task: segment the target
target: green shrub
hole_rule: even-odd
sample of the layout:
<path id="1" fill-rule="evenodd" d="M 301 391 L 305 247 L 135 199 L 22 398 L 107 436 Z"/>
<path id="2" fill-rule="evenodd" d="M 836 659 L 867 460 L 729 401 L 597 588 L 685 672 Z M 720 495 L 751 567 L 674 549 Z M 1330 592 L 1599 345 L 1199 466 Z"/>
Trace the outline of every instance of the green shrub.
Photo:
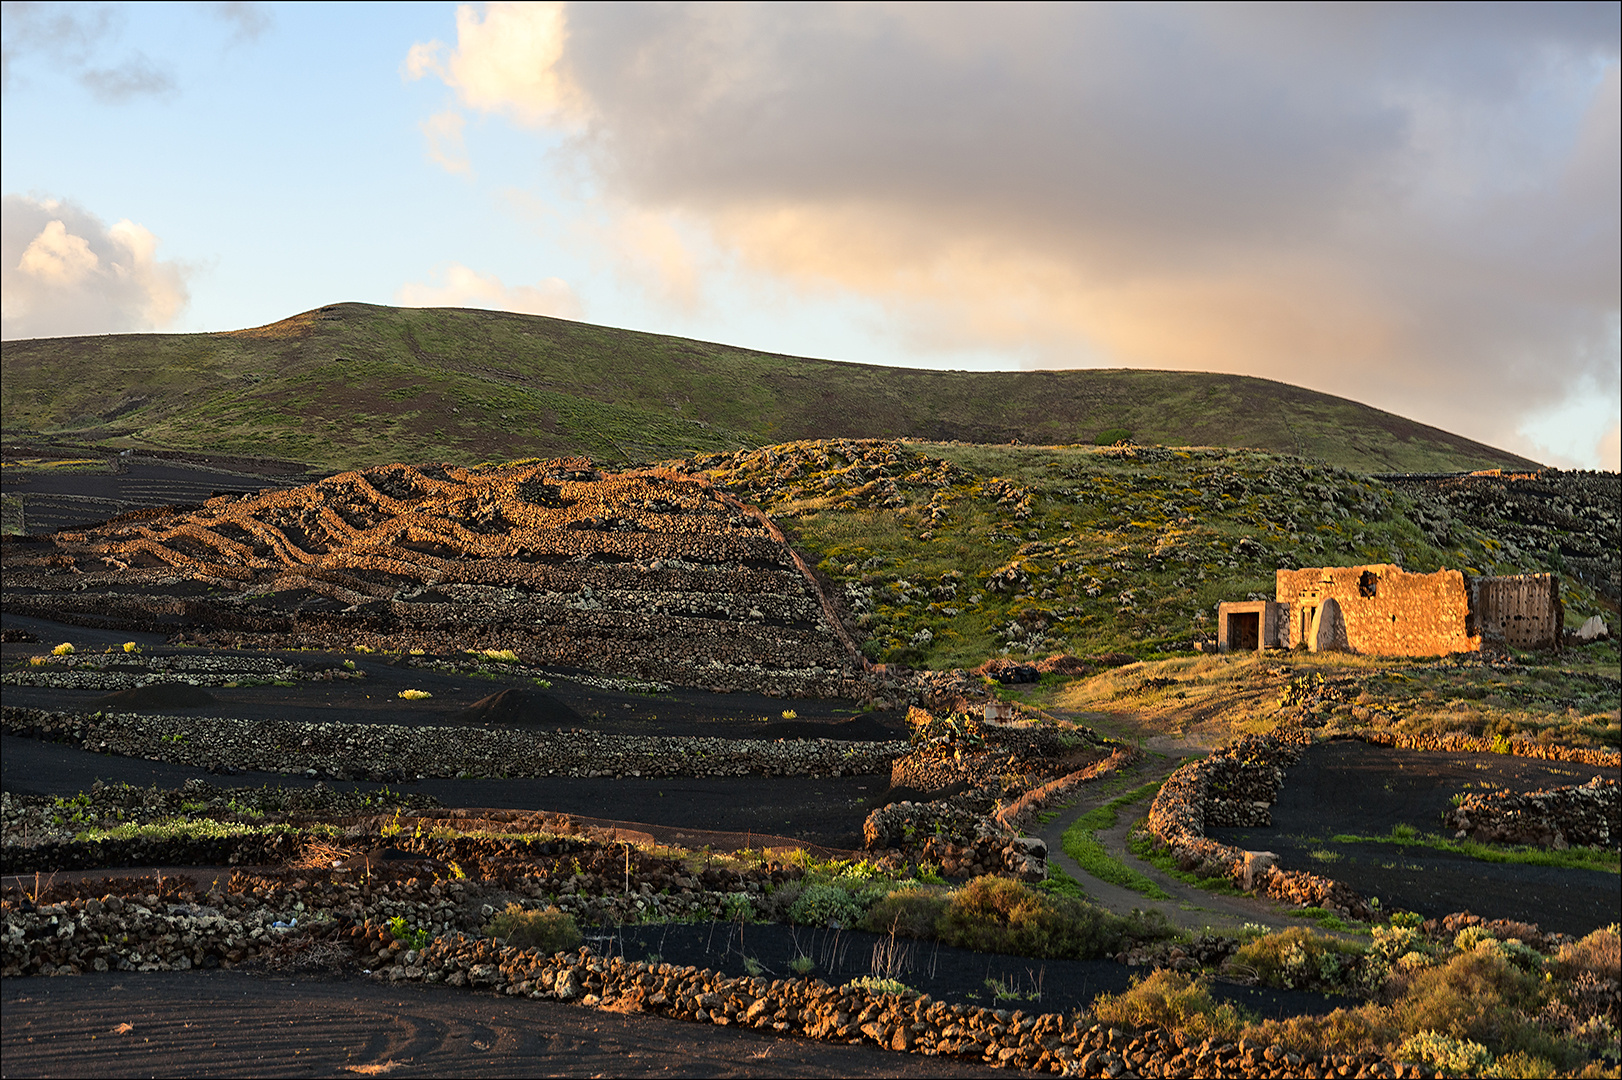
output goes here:
<path id="1" fill-rule="evenodd" d="M 923 939 L 936 938 L 938 924 L 949 903 L 948 898 L 938 891 L 918 888 L 904 888 L 888 894 L 871 907 L 862 922 L 863 928 L 880 933 L 893 932 L 900 936 Z"/>
<path id="2" fill-rule="evenodd" d="M 1512 961 L 1490 946 L 1459 954 L 1444 964 L 1414 972 L 1390 1010 L 1401 1032 L 1412 1035 L 1433 1032 L 1450 1038 L 1478 1042 L 1501 1053 L 1526 1052 L 1545 1057 L 1564 1058 L 1567 1053 L 1532 1020 L 1542 1007 L 1543 980 L 1517 967 Z"/>
<path id="3" fill-rule="evenodd" d="M 838 885 L 826 884 L 815 884 L 806 887 L 788 910 L 791 921 L 804 925 L 825 926 L 835 922 L 842 927 L 851 927 L 861 923 L 864 914 L 863 907 L 851 893 Z"/>
<path id="4" fill-rule="evenodd" d="M 1485 1046 L 1475 1042 L 1453 1038 L 1433 1031 L 1425 1031 L 1406 1040 L 1398 1050 L 1397 1057 L 1404 1061 L 1426 1064 L 1449 1073 L 1465 1075 L 1477 1075 L 1493 1062 L 1493 1057 Z"/>
<path id="5" fill-rule="evenodd" d="M 1135 978 L 1127 991 L 1116 995 L 1104 994 L 1097 997 L 1090 1008 L 1100 1022 L 1114 1026 L 1139 1028 L 1153 1026 L 1180 1031 L 1197 1039 L 1214 1038 L 1230 1040 L 1236 1037 L 1245 1019 L 1232 1004 L 1219 1004 L 1211 997 L 1208 980 L 1168 969 L 1158 969 L 1145 978 Z"/>
<path id="6" fill-rule="evenodd" d="M 1118 917 L 1092 904 L 1064 896 L 1046 895 L 1017 881 L 988 875 L 971 881 L 954 894 L 937 924 L 940 939 L 948 944 L 975 950 L 1047 958 L 1092 958 L 1119 951 L 1126 944 L 1175 936 L 1169 922 L 1159 912 Z"/>
<path id="7" fill-rule="evenodd" d="M 1320 936 L 1303 927 L 1293 927 L 1249 941 L 1234 954 L 1233 963 L 1249 967 L 1263 983 L 1283 988 L 1343 989 L 1355 979 L 1361 964 L 1361 951 L 1354 945 L 1339 939 Z"/>
<path id="8" fill-rule="evenodd" d="M 493 918 L 484 930 L 490 936 L 505 939 L 509 945 L 549 953 L 574 949 L 581 943 L 582 936 L 572 915 L 551 906 L 544 910 L 526 909 L 514 903 Z"/>
<path id="9" fill-rule="evenodd" d="M 432 940 L 432 935 L 425 929 L 413 929 L 403 916 L 396 916 L 389 920 L 388 927 L 393 939 L 404 944 L 409 948 L 415 950 L 423 950 Z"/>

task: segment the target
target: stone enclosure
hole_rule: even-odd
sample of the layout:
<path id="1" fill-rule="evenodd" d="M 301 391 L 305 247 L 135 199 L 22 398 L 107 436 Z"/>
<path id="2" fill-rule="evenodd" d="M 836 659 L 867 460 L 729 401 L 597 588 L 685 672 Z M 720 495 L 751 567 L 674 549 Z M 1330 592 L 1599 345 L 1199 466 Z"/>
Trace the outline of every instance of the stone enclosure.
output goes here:
<path id="1" fill-rule="evenodd" d="M 1218 607 L 1218 644 L 1221 651 L 1256 651 L 1268 648 L 1344 651 L 1381 656 L 1429 656 L 1478 651 L 1484 648 L 1558 649 L 1564 625 L 1558 576 L 1543 574 L 1471 578 L 1454 569 L 1414 575 L 1390 564 L 1277 571 L 1275 599 L 1224 603 Z"/>

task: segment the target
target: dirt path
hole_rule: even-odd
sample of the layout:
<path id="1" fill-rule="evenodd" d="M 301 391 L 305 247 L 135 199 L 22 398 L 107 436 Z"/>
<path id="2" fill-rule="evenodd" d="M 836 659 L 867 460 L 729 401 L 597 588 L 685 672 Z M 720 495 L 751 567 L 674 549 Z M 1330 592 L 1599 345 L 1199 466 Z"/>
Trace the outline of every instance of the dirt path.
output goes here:
<path id="1" fill-rule="evenodd" d="M 1083 869 L 1063 848 L 1063 834 L 1079 817 L 1118 796 L 1119 790 L 1088 794 L 1035 832 L 1047 843 L 1050 860 L 1076 879 L 1093 899 L 1108 910 L 1123 914 L 1135 909 L 1162 911 L 1175 926 L 1197 932 L 1207 928 L 1230 934 L 1247 922 L 1275 928 L 1305 924 L 1275 903 L 1251 897 L 1221 895 L 1191 886 L 1136 857 L 1126 841 L 1134 823 L 1147 813 L 1152 795 L 1121 808 L 1116 825 L 1097 834 L 1098 839 L 1108 853 L 1161 887 L 1172 899 L 1158 901 L 1128 888 L 1101 880 Z M 1155 740 L 1154 753 L 1124 776 L 1128 789 L 1163 779 L 1190 758 L 1207 753 L 1208 747 L 1163 737 Z M 1082 715 L 1077 722 L 1090 723 L 1090 718 Z"/>

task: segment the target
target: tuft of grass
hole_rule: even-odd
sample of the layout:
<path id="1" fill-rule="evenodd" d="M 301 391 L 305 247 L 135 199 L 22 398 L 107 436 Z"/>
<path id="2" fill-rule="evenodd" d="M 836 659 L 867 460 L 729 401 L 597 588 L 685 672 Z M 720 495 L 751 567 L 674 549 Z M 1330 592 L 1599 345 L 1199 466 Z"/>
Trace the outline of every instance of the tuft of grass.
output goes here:
<path id="1" fill-rule="evenodd" d="M 1337 834 L 1330 838 L 1333 843 L 1375 843 L 1424 848 L 1458 854 L 1485 862 L 1545 866 L 1569 869 L 1599 870 L 1615 874 L 1622 873 L 1622 858 L 1617 851 L 1604 848 L 1575 846 L 1562 850 L 1547 849 L 1530 846 L 1497 846 L 1466 839 L 1456 839 L 1432 833 L 1422 833 L 1413 826 L 1398 823 L 1387 836 L 1370 836 L 1355 834 Z"/>
<path id="2" fill-rule="evenodd" d="M 431 692 L 419 689 L 406 689 L 399 692 L 397 696 L 402 699 L 409 700 L 418 700 L 430 698 L 433 696 Z"/>
<path id="3" fill-rule="evenodd" d="M 976 878 L 955 892 L 937 924 L 938 938 L 948 944 L 979 951 L 1047 958 L 1092 958 L 1120 951 L 1124 944 L 1170 938 L 1176 933 L 1159 911 L 1117 916 L 1091 904 L 1064 896 L 1055 896 L 1003 877 Z"/>
<path id="4" fill-rule="evenodd" d="M 1249 1017 L 1229 1003 L 1218 1004 L 1211 994 L 1207 977 L 1161 968 L 1144 977 L 1135 977 L 1130 988 L 1119 994 L 1101 994 L 1092 1002 L 1091 1011 L 1101 1023 L 1127 1028 L 1157 1027 L 1181 1032 L 1196 1040 L 1210 1038 L 1229 1040 L 1235 1039 Z"/>

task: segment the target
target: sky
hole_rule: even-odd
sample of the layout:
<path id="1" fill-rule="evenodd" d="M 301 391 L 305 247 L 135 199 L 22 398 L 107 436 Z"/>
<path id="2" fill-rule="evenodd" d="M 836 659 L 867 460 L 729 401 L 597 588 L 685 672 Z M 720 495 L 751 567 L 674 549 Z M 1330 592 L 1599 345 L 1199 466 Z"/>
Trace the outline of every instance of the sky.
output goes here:
<path id="1" fill-rule="evenodd" d="M 1560 466 L 1617 470 L 1622 456 L 1619 5 L 1605 4 L 522 4 L 4 4 L 0 143 L 2 336 L 241 329 L 337 301 L 503 308 L 829 359 L 964 370 L 1119 367 L 1240 372 L 1346 396 Z"/>

